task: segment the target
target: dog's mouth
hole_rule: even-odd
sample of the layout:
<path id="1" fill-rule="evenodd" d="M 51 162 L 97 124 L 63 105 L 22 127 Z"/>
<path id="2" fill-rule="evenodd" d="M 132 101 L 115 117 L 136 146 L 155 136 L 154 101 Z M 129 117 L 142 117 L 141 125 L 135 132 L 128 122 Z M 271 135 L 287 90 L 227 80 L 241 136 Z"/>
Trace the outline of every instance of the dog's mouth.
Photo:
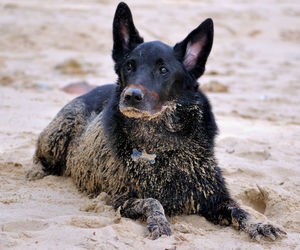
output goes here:
<path id="1" fill-rule="evenodd" d="M 120 104 L 119 107 L 122 114 L 130 118 L 137 118 L 148 119 L 152 119 L 162 114 L 162 113 L 166 108 L 166 106 L 161 106 L 163 107 L 159 110 L 155 112 L 150 112 L 145 110 L 141 110 L 134 107 L 124 107 L 124 106 Z"/>
<path id="2" fill-rule="evenodd" d="M 123 90 L 120 99 L 119 108 L 122 114 L 130 118 L 134 118 L 151 119 L 156 117 L 160 115 L 164 111 L 166 107 L 160 102 L 158 94 L 153 91 L 149 91 L 143 87 L 144 86 L 131 84 Z"/>

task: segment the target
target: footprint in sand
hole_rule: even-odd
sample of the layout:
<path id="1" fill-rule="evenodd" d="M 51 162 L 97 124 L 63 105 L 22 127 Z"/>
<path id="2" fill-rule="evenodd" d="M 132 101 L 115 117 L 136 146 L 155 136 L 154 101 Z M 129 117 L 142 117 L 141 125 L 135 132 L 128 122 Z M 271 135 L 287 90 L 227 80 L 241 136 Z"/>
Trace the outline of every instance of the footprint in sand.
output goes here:
<path id="1" fill-rule="evenodd" d="M 106 217 L 99 216 L 95 217 L 91 216 L 77 216 L 72 218 L 70 224 L 73 226 L 81 228 L 99 228 L 104 227 L 108 225 L 113 224 L 112 220 L 110 218 Z"/>
<path id="2" fill-rule="evenodd" d="M 262 188 L 258 187 L 257 189 L 253 188 L 252 188 L 245 190 L 243 194 L 241 194 L 241 197 L 239 197 L 243 202 L 246 205 L 250 207 L 251 207 L 257 211 L 262 214 L 264 214 L 266 210 L 268 198 L 268 193 L 264 190 Z"/>
<path id="3" fill-rule="evenodd" d="M 1 224 L 0 223 L 0 227 L 3 232 L 14 232 L 33 231 L 40 231 L 48 227 L 49 226 L 48 223 L 44 222 L 45 221 L 31 220 L 19 220 L 21 221 L 17 221 Z"/>
<path id="4" fill-rule="evenodd" d="M 251 160 L 262 161 L 268 160 L 271 156 L 271 154 L 264 143 L 247 139 L 243 139 L 231 137 L 227 137 L 222 139 L 218 142 L 218 146 L 224 148 L 227 153 L 229 154 L 233 154 L 239 157 L 244 158 Z"/>
<path id="5" fill-rule="evenodd" d="M 241 152 L 236 154 L 237 156 L 245 158 L 252 160 L 262 161 L 267 160 L 271 157 L 271 154 L 266 150 L 262 150 L 264 151 L 255 151 Z"/>

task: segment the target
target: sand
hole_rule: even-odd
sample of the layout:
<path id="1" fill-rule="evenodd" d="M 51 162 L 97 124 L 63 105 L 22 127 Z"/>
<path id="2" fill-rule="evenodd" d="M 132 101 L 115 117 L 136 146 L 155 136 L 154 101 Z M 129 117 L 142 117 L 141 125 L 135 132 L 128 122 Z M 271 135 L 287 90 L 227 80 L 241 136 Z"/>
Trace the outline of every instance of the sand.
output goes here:
<path id="1" fill-rule="evenodd" d="M 25 173 L 30 168 L 37 136 L 64 104 L 76 96 L 64 92 L 60 89 L 70 83 L 85 81 L 92 85 L 98 85 L 115 82 L 116 77 L 110 55 L 112 46 L 111 25 L 117 1 L 97 0 L 79 1 L 39 0 L 1 0 L 0 5 L 0 203 L 0 249 L 300 249 L 300 69 L 300 5 L 298 0 L 281 1 L 277 0 L 176 1 L 129 1 L 137 28 L 146 40 L 162 40 L 172 45 L 181 40 L 206 17 L 213 17 L 215 24 L 215 39 L 212 53 L 208 61 L 206 74 L 199 81 L 205 88 L 212 103 L 220 131 L 217 141 L 216 154 L 233 196 L 241 206 L 259 220 L 272 222 L 287 231 L 288 236 L 275 242 L 265 241 L 258 243 L 250 240 L 248 236 L 231 228 L 214 225 L 199 216 L 177 216 L 170 219 L 174 235 L 170 237 L 163 237 L 154 241 L 148 239 L 144 222 L 119 217 L 107 203 L 104 193 L 94 200 L 77 191 L 70 178 L 49 176 L 41 180 L 31 182 L 25 181 Z"/>

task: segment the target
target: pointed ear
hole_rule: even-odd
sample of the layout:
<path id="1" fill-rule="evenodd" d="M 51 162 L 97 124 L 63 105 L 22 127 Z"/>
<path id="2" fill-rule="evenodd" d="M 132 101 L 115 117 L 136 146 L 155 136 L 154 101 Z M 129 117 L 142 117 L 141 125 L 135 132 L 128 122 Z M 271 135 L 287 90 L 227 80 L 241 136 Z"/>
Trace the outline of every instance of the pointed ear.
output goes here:
<path id="1" fill-rule="evenodd" d="M 178 43 L 174 46 L 174 52 L 176 57 L 182 62 L 185 67 L 195 79 L 199 78 L 204 72 L 206 62 L 211 50 L 213 42 L 213 32 L 214 34 L 213 26 L 213 22 L 211 18 L 207 19 L 188 35 L 182 42 Z"/>
<path id="2" fill-rule="evenodd" d="M 129 8 L 126 3 L 121 2 L 117 7 L 114 18 L 113 25 L 113 51 L 112 56 L 114 61 L 117 62 L 127 53 L 136 47 L 139 43 L 143 43 L 143 38 L 139 36 L 139 34 L 134 25 L 131 12 Z"/>

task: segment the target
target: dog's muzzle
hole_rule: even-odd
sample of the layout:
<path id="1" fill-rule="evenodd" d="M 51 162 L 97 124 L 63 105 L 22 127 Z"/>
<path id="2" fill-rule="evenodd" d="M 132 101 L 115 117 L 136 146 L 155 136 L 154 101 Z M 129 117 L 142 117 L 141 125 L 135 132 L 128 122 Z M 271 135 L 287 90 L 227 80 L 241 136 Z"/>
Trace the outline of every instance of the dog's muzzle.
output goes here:
<path id="1" fill-rule="evenodd" d="M 129 86 L 124 89 L 121 95 L 119 106 L 120 110 L 125 116 L 133 118 L 142 118 L 151 119 L 156 116 L 160 114 L 163 108 L 156 93 L 147 89 L 141 85 L 130 84 Z"/>

